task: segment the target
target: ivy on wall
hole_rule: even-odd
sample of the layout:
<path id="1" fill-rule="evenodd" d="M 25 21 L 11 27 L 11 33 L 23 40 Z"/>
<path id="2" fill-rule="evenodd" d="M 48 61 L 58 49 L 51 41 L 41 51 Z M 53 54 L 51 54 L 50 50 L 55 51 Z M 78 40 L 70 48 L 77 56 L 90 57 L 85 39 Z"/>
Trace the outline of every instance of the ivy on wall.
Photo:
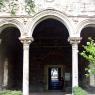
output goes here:
<path id="1" fill-rule="evenodd" d="M 4 0 L 0 0 L 0 10 L 4 5 Z"/>
<path id="2" fill-rule="evenodd" d="M 12 15 L 16 15 L 16 12 L 18 8 L 17 7 L 17 3 L 13 1 L 9 3 L 10 12 Z"/>
<path id="3" fill-rule="evenodd" d="M 19 8 L 20 7 L 16 7 L 19 6 L 18 0 L 0 0 L 0 10 L 2 10 L 2 8 L 6 7 L 7 5 L 10 11 L 11 15 L 16 15 L 16 13 Z M 36 12 L 34 11 L 35 5 L 35 4 L 33 0 L 25 0 L 25 7 L 24 5 L 25 11 L 29 14 L 31 14 L 32 12 Z"/>
<path id="4" fill-rule="evenodd" d="M 33 0 L 26 0 L 25 3 L 26 3 L 25 10 L 28 14 L 31 14 L 31 12 L 36 12 L 34 11 L 35 5 L 35 4 Z"/>

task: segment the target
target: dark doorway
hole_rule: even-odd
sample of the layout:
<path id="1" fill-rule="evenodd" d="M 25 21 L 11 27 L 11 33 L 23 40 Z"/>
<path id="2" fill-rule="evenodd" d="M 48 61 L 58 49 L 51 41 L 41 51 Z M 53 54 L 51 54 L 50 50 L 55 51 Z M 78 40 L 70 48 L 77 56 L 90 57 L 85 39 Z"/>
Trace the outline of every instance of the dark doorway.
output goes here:
<path id="1" fill-rule="evenodd" d="M 62 77 L 64 77 L 64 73 L 68 73 L 67 72 L 71 74 L 72 72 L 72 66 L 71 61 L 72 63 L 72 57 L 71 46 L 68 41 L 69 34 L 67 29 L 64 24 L 59 21 L 55 19 L 50 18 L 45 20 L 44 20 L 37 25 L 33 32 L 33 35 L 34 41 L 30 46 L 30 70 L 29 68 L 30 72 L 29 74 L 30 78 L 30 89 L 31 93 L 33 90 L 34 92 L 41 91 L 47 91 L 48 89 L 48 75 L 49 77 L 49 83 L 50 83 L 51 79 L 50 77 L 50 73 L 52 68 L 49 68 L 48 72 L 47 69 L 47 68 L 50 64 L 50 66 L 54 66 L 56 65 L 58 69 L 58 87 L 53 87 L 53 85 L 49 84 L 50 85 L 49 88 L 49 89 L 53 90 L 53 89 L 57 90 L 61 90 L 61 86 L 59 82 L 61 77 L 60 78 L 61 70 L 60 72 L 61 67 L 64 67 L 64 71 L 62 71 Z M 71 84 L 65 87 L 64 88 L 66 89 L 71 88 Z M 71 83 L 71 78 L 68 82 L 66 79 L 65 83 L 67 84 L 69 82 Z M 69 61 L 68 59 L 69 57 Z M 59 67 L 60 65 L 60 69 Z"/>
<path id="2" fill-rule="evenodd" d="M 48 69 L 48 89 L 51 90 L 62 90 L 62 83 L 61 80 L 62 82 L 61 77 L 61 68 L 59 67 L 51 67 L 49 68 Z"/>
<path id="3" fill-rule="evenodd" d="M 7 83 L 5 88 L 7 89 L 11 89 L 15 90 L 22 89 L 22 77 L 23 73 L 22 75 L 23 69 L 22 71 L 23 67 L 22 56 L 23 55 L 22 44 L 21 44 L 19 39 L 18 39 L 20 36 L 20 32 L 18 28 L 14 27 L 8 27 L 4 29 L 0 35 L 0 37 L 2 40 L 1 39 L 0 52 L 0 56 L 2 59 L 1 58 L 0 62 L 1 60 L 4 65 L 7 58 L 8 68 L 8 72 L 7 77 L 8 75 Z"/>
<path id="4" fill-rule="evenodd" d="M 95 80 L 94 75 L 92 79 L 91 80 L 91 76 L 87 77 L 86 78 L 86 74 L 88 73 L 86 70 L 86 69 L 88 66 L 89 64 L 90 66 L 90 62 L 89 62 L 79 54 L 79 85 L 83 88 L 89 92 L 89 93 L 94 95 L 95 93 L 95 89 L 94 91 L 95 87 L 95 81 L 93 84 L 92 81 Z M 79 45 L 79 52 L 81 52 L 85 49 L 83 49 L 83 45 L 87 45 L 86 44 L 89 40 L 88 39 L 89 37 L 93 39 L 95 42 L 95 27 L 92 26 L 94 25 L 86 27 L 81 31 L 82 42 L 81 40 L 81 43 Z"/>

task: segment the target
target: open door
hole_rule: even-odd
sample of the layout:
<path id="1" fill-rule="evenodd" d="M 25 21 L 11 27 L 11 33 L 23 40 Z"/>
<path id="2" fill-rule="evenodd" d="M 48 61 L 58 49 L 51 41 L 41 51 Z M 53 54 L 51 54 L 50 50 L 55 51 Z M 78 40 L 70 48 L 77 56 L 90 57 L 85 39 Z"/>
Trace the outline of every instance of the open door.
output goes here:
<path id="1" fill-rule="evenodd" d="M 63 81 L 61 77 L 61 67 L 49 67 L 48 70 L 48 89 L 51 90 L 62 90 L 63 88 L 62 81 Z"/>

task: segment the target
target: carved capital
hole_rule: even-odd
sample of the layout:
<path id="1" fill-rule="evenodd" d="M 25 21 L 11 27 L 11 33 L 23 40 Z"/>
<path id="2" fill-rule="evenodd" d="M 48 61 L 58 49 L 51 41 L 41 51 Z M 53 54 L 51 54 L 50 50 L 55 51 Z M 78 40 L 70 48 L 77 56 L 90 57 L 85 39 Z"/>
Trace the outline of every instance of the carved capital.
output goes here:
<path id="1" fill-rule="evenodd" d="M 72 37 L 68 38 L 68 40 L 70 43 L 71 44 L 79 44 L 82 38 L 80 37 Z"/>
<path id="2" fill-rule="evenodd" d="M 28 44 L 32 43 L 33 39 L 32 37 L 26 37 L 22 38 L 22 37 L 18 39 L 22 42 L 20 43 L 26 44 Z"/>
<path id="3" fill-rule="evenodd" d="M 33 39 L 32 37 L 23 37 L 25 38 L 20 38 L 18 39 L 22 42 L 20 43 L 23 43 L 23 49 L 25 50 L 29 50 L 29 45 L 32 43 Z"/>

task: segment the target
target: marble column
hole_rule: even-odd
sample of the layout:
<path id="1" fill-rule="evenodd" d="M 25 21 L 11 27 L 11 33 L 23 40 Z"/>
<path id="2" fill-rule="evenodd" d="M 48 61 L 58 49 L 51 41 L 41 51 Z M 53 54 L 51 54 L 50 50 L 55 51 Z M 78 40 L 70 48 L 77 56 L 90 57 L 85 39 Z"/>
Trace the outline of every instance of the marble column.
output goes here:
<path id="1" fill-rule="evenodd" d="M 79 37 L 73 37 L 69 38 L 70 43 L 72 46 L 72 88 L 78 86 L 78 45 L 80 42 L 81 38 Z"/>
<path id="2" fill-rule="evenodd" d="M 20 39 L 23 44 L 23 95 L 29 95 L 29 47 L 30 43 L 34 40 L 32 38 L 28 37 L 24 38 L 20 38 Z"/>

